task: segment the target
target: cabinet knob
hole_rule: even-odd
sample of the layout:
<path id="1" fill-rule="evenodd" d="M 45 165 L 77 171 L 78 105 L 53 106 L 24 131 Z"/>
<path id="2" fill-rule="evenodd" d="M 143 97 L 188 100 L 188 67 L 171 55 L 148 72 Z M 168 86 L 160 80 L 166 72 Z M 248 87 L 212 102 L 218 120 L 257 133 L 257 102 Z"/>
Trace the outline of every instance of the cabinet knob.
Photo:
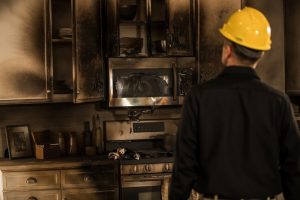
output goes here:
<path id="1" fill-rule="evenodd" d="M 131 170 L 133 174 L 134 173 L 137 173 L 138 172 L 138 168 L 137 165 L 134 165 Z"/>
<path id="2" fill-rule="evenodd" d="M 171 167 L 170 167 L 169 163 L 166 163 L 164 169 L 165 172 L 169 172 Z"/>
<path id="3" fill-rule="evenodd" d="M 37 200 L 39 199 L 33 196 L 31 196 L 26 200 Z"/>
<path id="4" fill-rule="evenodd" d="M 151 172 L 152 168 L 151 170 L 151 165 L 147 164 L 146 166 L 145 164 L 145 172 Z"/>
<path id="5" fill-rule="evenodd" d="M 51 93 L 51 90 L 47 90 L 46 92 L 47 94 Z"/>
<path id="6" fill-rule="evenodd" d="M 83 180 L 85 181 L 83 182 L 90 182 L 94 181 L 94 177 L 89 175 L 86 175 Z"/>
<path id="7" fill-rule="evenodd" d="M 29 177 L 28 179 L 27 177 L 26 184 L 33 184 L 37 183 L 37 179 L 33 177 Z"/>
<path id="8" fill-rule="evenodd" d="M 76 94 L 80 94 L 80 91 L 78 90 L 77 89 Z"/>

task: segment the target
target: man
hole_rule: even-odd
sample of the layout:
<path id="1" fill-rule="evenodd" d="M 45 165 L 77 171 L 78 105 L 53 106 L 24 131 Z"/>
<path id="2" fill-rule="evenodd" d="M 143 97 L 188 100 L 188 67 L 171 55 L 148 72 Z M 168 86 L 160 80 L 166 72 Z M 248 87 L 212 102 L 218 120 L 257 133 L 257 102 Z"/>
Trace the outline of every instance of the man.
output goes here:
<path id="1" fill-rule="evenodd" d="M 225 68 L 218 77 L 192 89 L 186 99 L 183 107 L 181 124 L 178 130 L 175 165 L 170 191 L 170 200 L 186 200 L 189 196 L 192 189 L 198 194 L 199 199 L 258 200 L 276 199 L 278 194 L 282 192 L 286 200 L 300 200 L 300 137 L 288 97 L 283 93 L 272 88 L 260 80 L 254 70 L 265 51 L 271 49 L 271 30 L 268 22 L 264 15 L 254 8 L 247 7 L 234 13 L 220 31 L 225 40 L 222 52 L 222 62 Z"/>

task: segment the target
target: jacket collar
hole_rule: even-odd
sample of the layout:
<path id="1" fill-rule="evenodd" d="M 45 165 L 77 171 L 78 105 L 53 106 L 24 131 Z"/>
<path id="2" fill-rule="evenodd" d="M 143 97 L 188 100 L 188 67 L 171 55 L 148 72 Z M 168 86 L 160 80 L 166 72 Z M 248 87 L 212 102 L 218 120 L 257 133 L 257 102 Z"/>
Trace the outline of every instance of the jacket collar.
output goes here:
<path id="1" fill-rule="evenodd" d="M 252 79 L 256 79 L 260 80 L 260 79 L 255 71 L 252 67 L 238 66 L 227 66 L 229 67 L 225 67 L 219 76 L 219 77 L 228 78 L 235 78 L 233 77 L 239 78 Z"/>

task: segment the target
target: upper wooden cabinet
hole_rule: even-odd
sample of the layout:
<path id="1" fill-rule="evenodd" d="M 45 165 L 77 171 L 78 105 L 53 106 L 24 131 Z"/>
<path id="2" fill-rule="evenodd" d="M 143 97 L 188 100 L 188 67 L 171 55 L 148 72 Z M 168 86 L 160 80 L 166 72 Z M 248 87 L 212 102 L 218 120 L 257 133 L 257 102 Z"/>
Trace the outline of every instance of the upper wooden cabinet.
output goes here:
<path id="1" fill-rule="evenodd" d="M 107 40 L 106 45 L 108 57 L 157 57 L 180 56 L 193 56 L 194 52 L 194 34 L 193 24 L 194 20 L 193 11 L 194 0 L 106 0 L 106 6 Z"/>
<path id="2" fill-rule="evenodd" d="M 102 39 L 101 28 L 102 24 L 101 15 L 101 0 L 50 0 L 50 29 L 52 41 L 51 46 L 51 55 L 50 53 L 51 63 L 52 99 L 54 101 L 72 101 L 76 103 L 100 100 L 102 100 L 104 96 L 104 81 L 102 47 Z"/>
<path id="3" fill-rule="evenodd" d="M 47 55 L 48 51 L 47 46 L 47 39 L 46 30 L 48 22 L 46 12 L 48 5 L 47 0 L 28 0 L 24 1 L 20 0 L 0 0 L 0 30 L 1 28 L 0 37 L 0 104 L 13 103 L 43 102 L 47 101 L 50 87 L 48 83 L 48 64 Z"/>
<path id="4" fill-rule="evenodd" d="M 0 104 L 32 103 L 55 102 L 73 102 L 77 103 L 102 100 L 104 96 L 104 82 L 101 26 L 102 28 L 101 5 L 101 0 L 2 0 L 0 3 L 0 29 L 1 27 L 0 40 Z"/>
<path id="5" fill-rule="evenodd" d="M 286 5 L 285 6 L 285 17 L 286 15 L 285 24 L 285 31 L 286 35 L 285 40 L 286 43 L 285 48 L 286 54 L 285 52 L 286 60 L 286 91 L 289 95 L 294 96 L 300 96 L 300 66 L 299 68 L 300 62 L 300 40 L 299 35 L 300 37 L 300 27 L 298 26 L 300 17 L 300 11 L 299 13 L 300 5 L 300 1 L 285 1 Z"/>

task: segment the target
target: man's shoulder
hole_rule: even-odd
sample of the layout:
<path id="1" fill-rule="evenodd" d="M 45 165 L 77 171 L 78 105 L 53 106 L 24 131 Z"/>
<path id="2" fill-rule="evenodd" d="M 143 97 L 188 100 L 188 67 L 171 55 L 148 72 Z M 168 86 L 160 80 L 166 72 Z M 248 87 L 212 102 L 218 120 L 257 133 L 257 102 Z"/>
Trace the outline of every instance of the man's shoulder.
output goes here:
<path id="1" fill-rule="evenodd" d="M 272 86 L 262 81 L 256 81 L 256 83 L 262 91 L 263 91 L 271 95 L 273 95 L 281 99 L 282 99 L 286 100 L 287 96 L 284 92 L 279 90 Z"/>
<path id="2" fill-rule="evenodd" d="M 251 85 L 250 87 L 257 92 L 261 92 L 266 94 L 270 96 L 277 97 L 278 99 L 286 101 L 288 98 L 286 94 L 278 89 L 260 80 L 254 80 L 252 87 Z M 200 94 L 207 91 L 213 91 L 223 89 L 223 88 L 228 89 L 228 88 L 221 83 L 220 82 L 218 79 L 219 78 L 215 78 L 205 82 L 194 85 L 191 89 L 191 93 L 196 94 Z"/>

